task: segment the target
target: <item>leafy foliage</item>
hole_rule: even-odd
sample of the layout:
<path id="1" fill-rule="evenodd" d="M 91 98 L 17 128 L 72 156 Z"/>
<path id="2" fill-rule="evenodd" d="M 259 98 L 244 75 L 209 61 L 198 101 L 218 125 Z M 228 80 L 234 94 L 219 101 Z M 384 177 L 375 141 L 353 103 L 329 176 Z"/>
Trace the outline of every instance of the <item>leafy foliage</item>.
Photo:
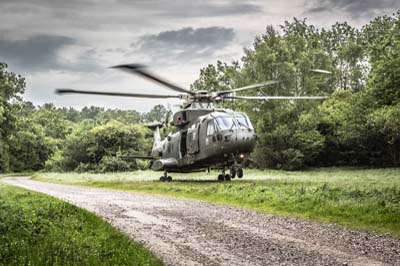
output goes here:
<path id="1" fill-rule="evenodd" d="M 14 113 L 12 109 L 13 107 L 12 103 L 20 100 L 19 95 L 23 93 L 25 88 L 25 79 L 22 77 L 6 70 L 7 64 L 0 62 L 0 152 L 0 172 L 4 172 L 9 170 L 9 164 L 11 160 L 10 156 L 8 153 L 9 146 L 8 141 L 8 136 L 12 133 L 15 128 L 15 121 L 17 118 Z"/>
<path id="2" fill-rule="evenodd" d="M 135 161 L 127 161 L 121 158 L 120 155 L 140 154 L 146 151 L 150 151 L 151 139 L 146 140 L 146 136 L 150 133 L 146 127 L 137 124 L 131 125 L 126 125 L 117 121 L 113 121 L 100 125 L 96 125 L 93 120 L 84 120 L 81 124 L 77 125 L 71 133 L 66 138 L 63 149 L 52 157 L 48 165 L 49 170 L 56 170 L 59 168 L 66 170 L 91 171 L 98 171 L 102 172 L 113 171 L 125 171 L 138 169 Z M 50 168 L 55 166 L 55 169 Z"/>
<path id="3" fill-rule="evenodd" d="M 351 165 L 399 166 L 398 121 L 396 117 L 400 100 L 400 11 L 396 15 L 379 17 L 369 23 L 360 31 L 345 23 L 337 23 L 329 29 L 318 30 L 304 20 L 295 19 L 280 26 L 280 31 L 271 26 L 267 26 L 265 34 L 256 37 L 252 48 L 246 49 L 241 63 L 235 62 L 231 65 L 218 61 L 216 66 L 210 65 L 200 71 L 200 78 L 193 83 L 192 88 L 215 90 L 241 86 L 273 79 L 282 81 L 281 83 L 251 92 L 246 90 L 246 95 L 328 95 L 330 99 L 323 103 L 302 101 L 271 101 L 263 102 L 239 101 L 227 103 L 234 109 L 246 112 L 255 125 L 258 136 L 258 143 L 253 158 L 259 168 L 300 169 L 308 166 Z M 332 76 L 313 73 L 312 69 L 323 69 L 333 72 Z"/>

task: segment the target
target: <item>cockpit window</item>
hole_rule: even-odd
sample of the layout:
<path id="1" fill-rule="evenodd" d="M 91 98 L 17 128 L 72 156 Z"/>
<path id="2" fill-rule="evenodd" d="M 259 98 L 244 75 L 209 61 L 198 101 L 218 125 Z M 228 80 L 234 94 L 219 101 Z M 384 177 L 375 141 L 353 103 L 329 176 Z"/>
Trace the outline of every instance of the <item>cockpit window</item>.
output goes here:
<path id="1" fill-rule="evenodd" d="M 251 129 L 253 128 L 251 123 L 250 121 L 245 115 L 241 114 L 236 114 L 236 118 L 238 122 L 240 127 L 243 128 L 247 128 Z"/>
<path id="2" fill-rule="evenodd" d="M 217 123 L 218 128 L 221 130 L 227 130 L 236 128 L 236 124 L 233 118 L 234 117 L 224 116 L 220 116 L 215 118 Z"/>
<path id="3" fill-rule="evenodd" d="M 213 135 L 215 133 L 214 120 L 210 120 L 207 125 L 207 136 Z"/>

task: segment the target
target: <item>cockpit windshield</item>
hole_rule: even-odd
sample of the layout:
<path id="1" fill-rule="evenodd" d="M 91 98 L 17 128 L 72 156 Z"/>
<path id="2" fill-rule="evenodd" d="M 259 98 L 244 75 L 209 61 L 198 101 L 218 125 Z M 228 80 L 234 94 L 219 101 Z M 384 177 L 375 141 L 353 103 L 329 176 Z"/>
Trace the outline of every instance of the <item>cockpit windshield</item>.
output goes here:
<path id="1" fill-rule="evenodd" d="M 236 113 L 236 118 L 238 122 L 239 126 L 239 127 L 244 128 L 253 129 L 252 125 L 250 121 L 245 115 L 238 113 Z"/>
<path id="2" fill-rule="evenodd" d="M 233 118 L 234 117 L 224 116 L 219 116 L 215 118 L 215 119 L 217 123 L 219 130 L 224 130 L 235 129 L 237 126 L 236 127 L 236 123 Z"/>
<path id="3" fill-rule="evenodd" d="M 212 135 L 216 132 L 220 131 L 236 129 L 253 129 L 252 125 L 250 121 L 247 116 L 241 113 L 237 113 L 230 115 L 225 114 L 221 114 L 213 115 L 213 119 L 209 121 L 207 129 L 207 135 Z"/>

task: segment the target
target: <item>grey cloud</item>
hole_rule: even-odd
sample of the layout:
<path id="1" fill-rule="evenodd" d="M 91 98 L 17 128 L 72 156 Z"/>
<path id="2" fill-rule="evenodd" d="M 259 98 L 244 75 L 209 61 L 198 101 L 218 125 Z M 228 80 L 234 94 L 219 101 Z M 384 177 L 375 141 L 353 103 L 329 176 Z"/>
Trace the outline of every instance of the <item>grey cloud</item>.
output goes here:
<path id="1" fill-rule="evenodd" d="M 169 3 L 168 7 L 158 13 L 164 16 L 180 18 L 185 17 L 214 17 L 218 16 L 239 15 L 243 15 L 262 12 L 262 7 L 253 3 L 245 3 L 241 1 L 202 1 L 196 2 L 180 1 L 175 2 L 171 2 L 174 4 Z"/>
<path id="2" fill-rule="evenodd" d="M 217 51 L 224 48 L 233 41 L 235 34 L 233 28 L 216 27 L 200 28 L 194 29 L 190 27 L 186 27 L 179 30 L 164 31 L 154 35 L 146 35 L 140 38 L 138 42 L 132 44 L 132 47 L 135 49 L 132 54 L 140 53 L 149 56 L 152 61 L 165 62 L 173 63 L 178 61 L 185 62 L 198 60 L 206 58 L 212 55 Z"/>
<path id="3" fill-rule="evenodd" d="M 400 8 L 400 2 L 397 0 L 317 0 L 310 5 L 307 10 L 308 13 L 327 12 L 334 10 L 339 10 L 347 13 L 356 18 L 360 16 L 365 17 L 373 17 L 389 11 L 389 10 L 393 11 Z"/>
<path id="4" fill-rule="evenodd" d="M 176 0 L 172 1 L 168 0 L 149 0 L 145 1 L 117 0 L 107 0 L 103 1 L 91 0 L 75 0 L 65 1 L 43 0 L 20 1 L 8 0 L 1 0 L 0 7 L 8 13 L 19 14 L 32 14 L 32 12 L 42 12 L 42 14 L 50 13 L 54 15 L 53 19 L 59 19 L 78 24 L 83 21 L 82 26 L 91 27 L 100 21 L 103 24 L 110 24 L 132 21 L 138 23 L 143 20 L 150 22 L 155 19 L 169 17 L 177 19 L 192 17 L 213 17 L 234 15 L 236 16 L 263 12 L 262 5 L 253 2 L 238 0 L 210 0 L 198 1 Z M 77 17 L 80 21 L 75 21 Z"/>
<path id="5" fill-rule="evenodd" d="M 59 50 L 69 45 L 77 44 L 76 40 L 72 38 L 63 36 L 41 35 L 36 35 L 27 39 L 21 40 L 9 40 L 0 37 L 0 61 L 3 61 L 7 63 L 13 68 L 25 72 L 38 72 L 50 70 L 70 70 L 83 71 L 95 67 L 94 62 L 90 59 L 96 51 L 92 49 L 87 51 L 83 55 L 79 63 L 73 65 L 69 65 L 61 61 L 58 56 Z"/>
<path id="6" fill-rule="evenodd" d="M 24 40 L 18 40 L 12 41 L 4 39 L 0 39 L 0 58 L 4 58 L 9 64 L 13 64 L 17 67 L 23 69 L 27 69 L 35 71 L 46 69 L 56 68 L 60 65 L 57 59 L 57 51 L 61 48 L 67 45 L 76 44 L 75 40 L 69 37 L 59 36 L 38 35 Z"/>

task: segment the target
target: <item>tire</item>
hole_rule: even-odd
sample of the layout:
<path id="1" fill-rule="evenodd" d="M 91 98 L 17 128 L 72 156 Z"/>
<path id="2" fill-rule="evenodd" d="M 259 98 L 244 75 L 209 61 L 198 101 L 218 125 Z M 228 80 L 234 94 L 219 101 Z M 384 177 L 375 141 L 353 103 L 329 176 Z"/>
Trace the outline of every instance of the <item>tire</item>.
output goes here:
<path id="1" fill-rule="evenodd" d="M 169 175 L 166 179 L 167 182 L 172 182 L 172 177 L 170 176 Z"/>
<path id="2" fill-rule="evenodd" d="M 161 176 L 160 179 L 161 182 L 165 182 L 166 181 L 164 176 Z"/>
<path id="3" fill-rule="evenodd" d="M 231 181 L 231 176 L 228 174 L 227 173 L 224 177 L 224 181 Z"/>
<path id="4" fill-rule="evenodd" d="M 225 175 L 222 174 L 218 175 L 218 181 L 222 182 L 223 180 L 224 182 L 224 176 Z"/>
<path id="5" fill-rule="evenodd" d="M 234 167 L 231 167 L 230 170 L 230 176 L 233 180 L 236 176 L 236 171 Z"/>
<path id="6" fill-rule="evenodd" d="M 244 173 L 242 168 L 238 168 L 240 169 L 237 169 L 237 174 L 238 178 L 242 178 Z"/>

